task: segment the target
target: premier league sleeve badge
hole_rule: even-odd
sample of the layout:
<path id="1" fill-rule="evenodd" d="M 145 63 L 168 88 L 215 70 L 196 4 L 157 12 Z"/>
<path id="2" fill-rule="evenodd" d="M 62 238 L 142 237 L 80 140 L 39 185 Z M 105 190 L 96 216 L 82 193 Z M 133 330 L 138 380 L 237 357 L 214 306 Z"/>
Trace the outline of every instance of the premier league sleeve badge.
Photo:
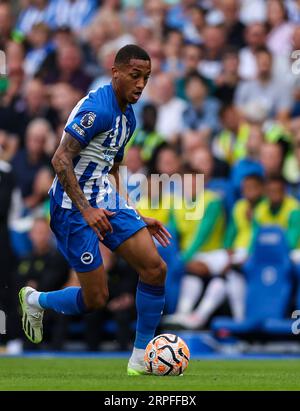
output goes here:
<path id="1" fill-rule="evenodd" d="M 95 120 L 96 116 L 96 114 L 92 112 L 89 112 L 84 115 L 81 120 L 80 123 L 84 128 L 88 128 L 92 127 L 93 124 Z"/>

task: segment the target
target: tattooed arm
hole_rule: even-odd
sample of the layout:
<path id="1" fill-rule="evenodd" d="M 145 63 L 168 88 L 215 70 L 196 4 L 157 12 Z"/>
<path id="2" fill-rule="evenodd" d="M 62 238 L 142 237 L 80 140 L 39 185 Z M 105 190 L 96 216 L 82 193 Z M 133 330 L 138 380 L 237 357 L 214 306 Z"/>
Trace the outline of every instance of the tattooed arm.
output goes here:
<path id="1" fill-rule="evenodd" d="M 103 239 L 103 235 L 108 231 L 112 232 L 112 227 L 107 217 L 115 214 L 105 209 L 97 208 L 93 208 L 85 197 L 83 192 L 80 187 L 74 171 L 73 162 L 72 160 L 79 154 L 82 148 L 79 142 L 69 134 L 67 133 L 62 140 L 52 159 L 52 164 L 59 180 L 65 191 L 88 223 L 94 230 L 101 241 Z"/>
<path id="2" fill-rule="evenodd" d="M 73 162 L 72 161 L 80 152 L 82 148 L 79 142 L 69 134 L 66 134 L 62 140 L 59 146 L 52 159 L 52 164 L 59 180 L 68 195 L 79 210 L 81 212 L 82 212 L 90 207 L 89 203 L 80 187 L 74 172 Z"/>

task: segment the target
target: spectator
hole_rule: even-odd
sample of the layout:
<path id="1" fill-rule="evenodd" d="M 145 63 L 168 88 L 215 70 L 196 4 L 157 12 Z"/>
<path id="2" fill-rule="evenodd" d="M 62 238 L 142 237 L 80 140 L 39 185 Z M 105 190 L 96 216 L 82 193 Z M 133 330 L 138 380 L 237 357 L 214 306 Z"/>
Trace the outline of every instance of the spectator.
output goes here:
<path id="1" fill-rule="evenodd" d="M 154 31 L 149 21 L 144 21 L 142 22 L 138 22 L 134 25 L 132 25 L 128 26 L 128 28 L 132 34 L 136 42 L 136 44 L 144 48 L 148 49 L 149 46 L 155 39 Z"/>
<path id="2" fill-rule="evenodd" d="M 238 72 L 239 62 L 239 58 L 237 53 L 235 49 L 229 49 L 224 52 L 223 61 L 223 67 L 222 71 L 219 76 L 215 80 L 216 89 L 214 95 L 214 96 L 224 104 L 232 104 L 235 92 L 240 80 Z"/>
<path id="3" fill-rule="evenodd" d="M 6 344 L 6 350 L 7 354 L 19 354 L 22 352 L 21 333 L 17 309 L 17 295 L 16 290 L 18 286 L 17 280 L 15 274 L 15 266 L 16 260 L 9 235 L 8 224 L 9 213 L 11 208 L 13 193 L 15 186 L 13 171 L 11 165 L 3 157 L 5 150 L 5 144 L 8 139 L 7 134 L 1 133 L 0 138 L 0 242 L 1 246 L 0 259 L 0 309 L 6 314 L 7 326 L 7 333 L 4 340 Z"/>
<path id="4" fill-rule="evenodd" d="M 181 159 L 176 150 L 173 146 L 167 144 L 163 144 L 158 147 L 155 151 L 151 162 L 149 166 L 151 174 L 165 174 L 171 177 L 173 175 L 182 172 L 182 164 Z"/>
<path id="5" fill-rule="evenodd" d="M 269 178 L 266 183 L 266 198 L 260 202 L 255 210 L 254 219 L 253 236 L 254 240 L 259 226 L 268 226 L 273 225 L 281 227 L 284 230 L 290 250 L 290 257 L 294 263 L 299 264 L 299 242 L 300 238 L 299 233 L 300 211 L 300 204 L 296 199 L 287 194 L 286 189 L 286 182 L 280 175 L 276 175 Z"/>
<path id="6" fill-rule="evenodd" d="M 169 224 L 171 216 L 170 210 L 171 204 L 171 198 L 169 194 L 163 189 L 162 184 L 159 184 L 159 180 L 153 175 L 148 175 L 147 179 L 147 183 L 144 191 L 139 201 L 137 202 L 136 207 L 143 215 L 157 219 L 167 225 Z M 164 206 L 169 203 L 169 208 Z"/>
<path id="7" fill-rule="evenodd" d="M 293 172 L 293 180 L 289 187 L 290 194 L 294 196 L 299 202 L 300 200 L 300 133 L 298 129 L 298 132 L 295 134 L 293 143 L 294 153 L 292 160 L 289 166 L 292 168 Z"/>
<path id="8" fill-rule="evenodd" d="M 288 55 L 291 51 L 291 41 L 294 28 L 294 24 L 287 20 L 287 12 L 285 6 L 285 2 L 281 0 L 267 0 L 267 22 L 269 25 L 270 29 L 268 33 L 266 43 L 270 51 L 275 55 L 279 55 L 282 57 Z"/>
<path id="9" fill-rule="evenodd" d="M 251 124 L 249 128 L 248 136 L 246 142 L 246 155 L 240 160 L 235 163 L 231 169 L 231 179 L 233 187 L 235 191 L 235 195 L 237 199 L 241 197 L 241 186 L 242 182 L 247 175 L 256 174 L 254 175 L 264 176 L 265 172 L 264 168 L 260 161 L 264 156 L 261 155 L 262 151 L 260 147 L 264 145 L 264 136 L 262 130 L 261 125 L 257 124 Z"/>
<path id="10" fill-rule="evenodd" d="M 224 21 L 223 24 L 225 28 L 226 32 L 226 42 L 231 46 L 233 46 L 239 49 L 244 46 L 244 32 L 245 28 L 244 24 L 240 21 L 239 17 L 240 1 L 238 0 L 221 0 L 220 4 L 220 8 L 223 14 Z"/>
<path id="11" fill-rule="evenodd" d="M 188 8 L 187 12 L 189 16 L 189 20 L 187 21 L 182 30 L 185 41 L 195 45 L 199 45 L 203 43 L 203 30 L 205 26 L 205 10 L 198 5 L 192 5 Z"/>
<path id="12" fill-rule="evenodd" d="M 42 217 L 35 219 L 29 236 L 32 244 L 32 251 L 22 262 L 20 260 L 18 272 L 23 283 L 29 286 L 42 290 L 50 291 L 55 289 L 59 289 L 63 287 L 69 279 L 70 269 L 61 254 L 56 251 L 48 221 Z"/>
<path id="13" fill-rule="evenodd" d="M 182 114 L 187 104 L 181 99 L 175 96 L 174 84 L 171 76 L 165 72 L 157 75 L 151 84 L 152 95 L 149 95 L 150 101 L 158 105 L 157 131 L 169 142 L 175 142 L 180 132 L 183 128 Z M 170 124 L 170 118 L 172 118 L 172 122 Z"/>
<path id="14" fill-rule="evenodd" d="M 184 0 L 174 5 L 168 10 L 166 21 L 167 26 L 178 29 L 182 30 L 187 25 L 190 23 L 190 8 L 198 6 L 197 1 L 198 0 Z"/>
<path id="15" fill-rule="evenodd" d="M 196 72 L 189 75 L 186 79 L 185 88 L 185 92 L 188 99 L 188 105 L 183 114 L 183 124 L 185 129 L 202 131 L 204 135 L 211 136 L 218 130 L 218 119 L 219 103 L 215 98 L 207 96 L 207 88 L 205 83 L 201 76 Z"/>
<path id="16" fill-rule="evenodd" d="M 97 6 L 97 0 L 56 0 L 54 7 L 54 21 L 55 27 L 70 27 L 73 32 L 79 32 L 83 29 L 89 25 L 92 19 L 95 14 Z"/>
<path id="17" fill-rule="evenodd" d="M 46 119 L 55 127 L 57 120 L 57 113 L 48 105 L 46 91 L 40 80 L 32 79 L 25 84 L 23 92 L 15 97 L 9 106 L 0 111 L 0 118 L 3 117 L 4 121 L 10 125 L 8 129 L 19 137 L 21 147 L 24 147 L 24 140 L 28 124 L 35 119 L 44 117 Z"/>
<path id="18" fill-rule="evenodd" d="M 82 54 L 80 48 L 77 44 L 73 43 L 68 43 L 70 44 L 65 44 L 58 49 L 56 57 L 55 66 L 50 68 L 49 66 L 46 72 L 42 68 L 38 74 L 38 76 L 44 83 L 49 85 L 53 85 L 58 82 L 66 82 L 71 84 L 75 88 L 81 91 L 83 94 L 86 93 L 91 83 L 91 76 L 87 75 L 82 67 Z"/>
<path id="19" fill-rule="evenodd" d="M 300 22 L 300 4 L 299 0 L 287 0 L 286 3 L 286 7 L 289 21 L 294 22 L 292 23 L 299 24 Z"/>
<path id="20" fill-rule="evenodd" d="M 164 48 L 164 54 L 165 58 L 162 67 L 162 71 L 169 73 L 175 78 L 177 78 L 181 76 L 183 70 L 183 66 L 181 58 L 181 53 L 183 42 L 183 37 L 181 32 L 173 29 L 169 31 L 166 35 L 163 50 Z"/>
<path id="21" fill-rule="evenodd" d="M 239 52 L 239 74 L 243 80 L 254 80 L 257 76 L 257 71 L 256 52 L 260 49 L 266 45 L 266 41 L 267 31 L 265 24 L 255 22 L 247 26 L 245 30 L 245 35 L 246 45 Z"/>
<path id="22" fill-rule="evenodd" d="M 13 37 L 13 19 L 11 9 L 9 2 L 1 2 L 0 5 L 0 50 L 5 50 L 8 43 Z"/>
<path id="23" fill-rule="evenodd" d="M 135 40 L 131 34 L 125 30 L 125 26 L 119 14 L 111 11 L 107 12 L 102 11 L 96 17 L 93 24 L 100 24 L 103 28 L 105 35 L 106 40 L 105 45 L 108 47 L 113 48 L 117 50 L 127 44 L 135 43 Z"/>
<path id="24" fill-rule="evenodd" d="M 142 110 L 142 123 L 141 128 L 136 129 L 129 143 L 130 146 L 137 146 L 141 147 L 141 155 L 144 162 L 149 162 L 153 154 L 154 150 L 158 147 L 164 142 L 164 138 L 160 134 L 156 132 L 157 112 L 156 106 L 151 104 L 145 104 Z"/>
<path id="25" fill-rule="evenodd" d="M 265 22 L 266 18 L 266 4 L 265 0 L 241 0 L 241 12 L 240 10 L 241 21 L 247 25 L 247 24 L 251 24 L 255 22 Z"/>
<path id="26" fill-rule="evenodd" d="M 239 108 L 243 108 L 247 103 L 254 102 L 267 111 L 268 117 L 274 117 L 282 121 L 288 120 L 292 103 L 291 94 L 291 90 L 288 84 L 286 84 L 284 80 L 279 83 L 272 75 L 272 67 L 273 61 L 271 53 L 267 49 L 263 48 L 256 51 L 256 58 L 258 74 L 256 80 L 251 80 L 240 83 L 236 91 L 235 98 L 235 102 Z"/>
<path id="27" fill-rule="evenodd" d="M 62 123 L 65 124 L 72 110 L 81 97 L 81 92 L 70 85 L 71 84 L 57 82 L 50 88 L 49 93 L 49 104 L 50 110 L 54 112 L 56 117 L 56 122 L 52 125 L 55 127 Z M 58 139 L 57 144 L 63 134 L 62 133 L 58 133 Z"/>
<path id="28" fill-rule="evenodd" d="M 286 193 L 286 181 L 279 175 L 277 174 L 269 177 L 266 181 L 266 197 L 257 207 L 255 211 L 254 219 L 256 226 L 275 225 L 287 230 L 292 225 L 290 224 L 292 214 L 295 210 L 299 210 L 299 204 L 297 200 Z"/>
<path id="29" fill-rule="evenodd" d="M 189 163 L 196 172 L 204 175 L 205 187 L 209 190 L 218 194 L 219 198 L 222 200 L 224 209 L 229 213 L 233 206 L 235 199 L 234 193 L 230 180 L 226 178 L 225 173 L 219 173 L 219 171 L 223 165 L 221 161 L 213 157 L 211 151 L 207 147 L 203 147 L 195 150 L 191 155 Z"/>
<path id="30" fill-rule="evenodd" d="M 221 130 L 219 134 L 217 134 L 213 140 L 212 151 L 217 158 L 226 162 L 230 165 L 233 165 L 238 160 L 246 156 L 246 143 L 248 138 L 249 126 L 244 122 L 237 108 L 233 105 L 225 105 L 220 110 Z"/>
<path id="31" fill-rule="evenodd" d="M 47 136 L 50 130 L 48 124 L 45 120 L 35 120 L 29 124 L 26 134 L 25 148 L 19 151 L 13 159 L 12 163 L 17 185 L 21 190 L 22 195 L 24 202 L 27 207 L 31 207 L 36 203 L 34 198 L 32 196 L 34 179 L 38 171 L 42 168 L 50 165 L 50 160 L 46 153 Z"/>
<path id="32" fill-rule="evenodd" d="M 142 189 L 142 185 L 143 181 L 140 179 L 144 177 L 146 171 L 144 162 L 142 158 L 141 151 L 141 147 L 134 145 L 127 148 L 125 159 L 123 164 L 126 168 L 126 174 L 120 174 L 123 179 L 123 186 L 127 188 L 130 200 L 134 204 L 139 201 Z M 127 197 L 127 193 L 122 193 L 125 198 Z"/>
<path id="33" fill-rule="evenodd" d="M 203 32 L 203 37 L 204 49 L 203 58 L 200 62 L 199 67 L 200 74 L 209 79 L 215 80 L 221 73 L 222 69 L 222 64 L 223 52 L 225 44 L 226 39 L 226 35 L 224 27 L 220 26 L 206 26 Z"/>
<path id="34" fill-rule="evenodd" d="M 224 222 L 224 216 L 222 206 L 218 196 L 208 190 L 201 192 L 201 188 L 197 184 L 196 174 L 192 172 L 184 181 L 185 185 L 185 197 L 183 207 L 179 209 L 175 209 L 173 222 L 175 226 L 174 230 L 179 238 L 180 252 L 188 274 L 183 277 L 177 308 L 174 314 L 165 318 L 164 323 L 180 324 L 183 328 L 196 329 L 204 326 L 216 308 L 221 305 L 225 297 L 225 281 L 219 276 L 223 271 L 227 256 L 222 249 Z M 203 290 L 203 280 L 212 278 L 201 301 L 197 304 Z"/>
<path id="35" fill-rule="evenodd" d="M 51 28 L 55 27 L 55 0 L 34 0 L 29 2 L 26 8 L 22 12 L 19 16 L 16 27 L 17 31 L 24 35 L 27 35 L 35 24 L 43 23 L 47 24 Z"/>
<path id="36" fill-rule="evenodd" d="M 39 170 L 36 175 L 34 180 L 33 187 L 33 193 L 32 197 L 33 199 L 31 207 L 35 207 L 35 215 L 39 215 L 46 218 L 50 221 L 50 201 L 48 195 L 49 190 L 52 184 L 54 176 L 52 171 L 49 167 L 44 167 Z"/>
<path id="37" fill-rule="evenodd" d="M 146 0 L 144 3 L 143 10 L 143 14 L 142 18 L 149 22 L 155 33 L 161 38 L 163 34 L 163 30 L 165 26 L 166 12 L 167 10 L 165 2 L 161 0 Z"/>
<path id="38" fill-rule="evenodd" d="M 48 27 L 44 23 L 40 23 L 33 26 L 31 30 L 28 34 L 27 38 L 30 48 L 26 55 L 24 63 L 24 68 L 26 76 L 33 77 L 38 71 L 44 61 L 47 57 L 53 50 L 54 46 L 50 40 L 50 32 Z"/>
<path id="39" fill-rule="evenodd" d="M 184 45 L 182 53 L 182 58 L 183 72 L 180 78 L 175 79 L 176 89 L 176 93 L 177 97 L 184 98 L 182 99 L 187 100 L 185 92 L 185 87 L 186 79 L 191 73 L 198 72 L 198 68 L 202 55 L 202 49 L 197 45 L 188 43 Z M 207 79 L 205 79 L 210 90 L 212 86 L 212 82 Z"/>
<path id="40" fill-rule="evenodd" d="M 18 140 L 15 136 L 11 135 L 4 130 L 0 130 L 0 159 L 5 162 L 10 163 L 12 159 L 15 155 L 18 149 L 18 145 L 19 141 Z"/>
<path id="41" fill-rule="evenodd" d="M 276 143 L 265 142 L 261 145 L 260 158 L 261 163 L 264 168 L 264 172 L 267 177 L 269 177 L 275 174 L 281 174 L 283 169 L 284 161 L 284 148 L 280 142 Z"/>
<path id="42" fill-rule="evenodd" d="M 90 86 L 90 90 L 94 90 L 105 85 L 110 83 L 111 79 L 111 68 L 113 64 L 115 54 L 116 54 L 117 50 L 110 44 L 106 45 L 104 45 L 100 50 L 98 54 L 98 63 L 101 67 L 102 71 L 101 75 L 94 79 L 94 80 Z"/>
<path id="43" fill-rule="evenodd" d="M 6 66 L 7 76 L 6 78 L 2 76 L 1 87 L 0 116 L 1 122 L 1 126 L 8 131 L 14 132 L 14 126 L 16 119 L 11 119 L 8 114 L 11 107 L 17 99 L 18 97 L 24 81 L 24 72 L 23 67 L 24 53 L 24 49 L 22 45 L 17 43 L 13 41 L 8 41 L 6 48 Z"/>
<path id="44" fill-rule="evenodd" d="M 99 60 L 98 55 L 102 48 L 105 44 L 107 35 L 103 26 L 99 24 L 93 23 L 87 28 L 86 37 L 83 41 L 82 47 L 83 55 L 83 59 L 85 62 L 86 72 L 93 78 L 100 76 L 103 72 L 102 62 Z"/>
<path id="45" fill-rule="evenodd" d="M 206 149 L 209 145 L 210 139 L 210 135 L 204 131 L 185 130 L 181 135 L 180 146 L 182 155 L 182 159 L 184 163 L 189 163 L 189 161 L 195 150 L 199 148 L 205 147 Z"/>
<path id="46" fill-rule="evenodd" d="M 158 252 L 167 264 L 168 268 L 166 287 L 166 298 L 164 312 L 168 314 L 174 312 L 176 307 L 179 291 L 180 281 L 184 271 L 182 262 L 178 255 L 178 247 L 176 239 L 176 233 L 172 232 L 173 227 L 172 220 L 173 214 L 172 210 L 177 207 L 181 207 L 182 203 L 182 180 L 178 172 L 169 176 L 165 173 L 159 175 L 155 174 L 148 175 L 148 179 L 140 199 L 136 205 L 137 210 L 143 215 L 157 219 L 163 223 L 171 231 L 174 236 L 170 244 L 167 248 L 163 248 L 157 243 Z"/>
<path id="47" fill-rule="evenodd" d="M 236 202 L 231 215 L 230 221 L 227 227 L 224 244 L 229 253 L 230 267 L 226 274 L 226 286 L 233 319 L 240 320 L 244 319 L 245 299 L 245 289 L 246 285 L 241 270 L 241 265 L 246 261 L 249 251 L 253 234 L 253 223 L 255 211 L 257 207 L 263 199 L 264 189 L 264 180 L 260 175 L 250 174 L 244 178 L 242 185 L 242 198 Z"/>

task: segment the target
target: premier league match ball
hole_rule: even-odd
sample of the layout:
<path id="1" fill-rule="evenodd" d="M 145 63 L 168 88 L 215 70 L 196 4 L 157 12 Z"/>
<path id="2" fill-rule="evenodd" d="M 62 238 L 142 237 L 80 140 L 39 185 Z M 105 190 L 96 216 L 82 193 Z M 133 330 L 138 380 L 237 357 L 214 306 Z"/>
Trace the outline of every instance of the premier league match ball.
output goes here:
<path id="1" fill-rule="evenodd" d="M 189 364 L 190 356 L 189 349 L 185 342 L 178 336 L 171 334 L 162 334 L 152 339 L 147 345 L 144 358 L 147 371 L 151 374 L 159 376 L 181 376 Z"/>

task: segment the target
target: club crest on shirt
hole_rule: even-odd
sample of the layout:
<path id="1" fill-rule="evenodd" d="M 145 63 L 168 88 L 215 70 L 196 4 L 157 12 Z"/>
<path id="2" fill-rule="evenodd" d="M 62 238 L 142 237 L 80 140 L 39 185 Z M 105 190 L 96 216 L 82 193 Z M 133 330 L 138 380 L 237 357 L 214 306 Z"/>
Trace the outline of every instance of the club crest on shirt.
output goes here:
<path id="1" fill-rule="evenodd" d="M 80 122 L 80 123 L 83 127 L 88 128 L 92 127 L 93 124 L 95 120 L 96 116 L 96 114 L 92 112 L 88 112 L 90 113 L 85 114 L 82 118 Z"/>

